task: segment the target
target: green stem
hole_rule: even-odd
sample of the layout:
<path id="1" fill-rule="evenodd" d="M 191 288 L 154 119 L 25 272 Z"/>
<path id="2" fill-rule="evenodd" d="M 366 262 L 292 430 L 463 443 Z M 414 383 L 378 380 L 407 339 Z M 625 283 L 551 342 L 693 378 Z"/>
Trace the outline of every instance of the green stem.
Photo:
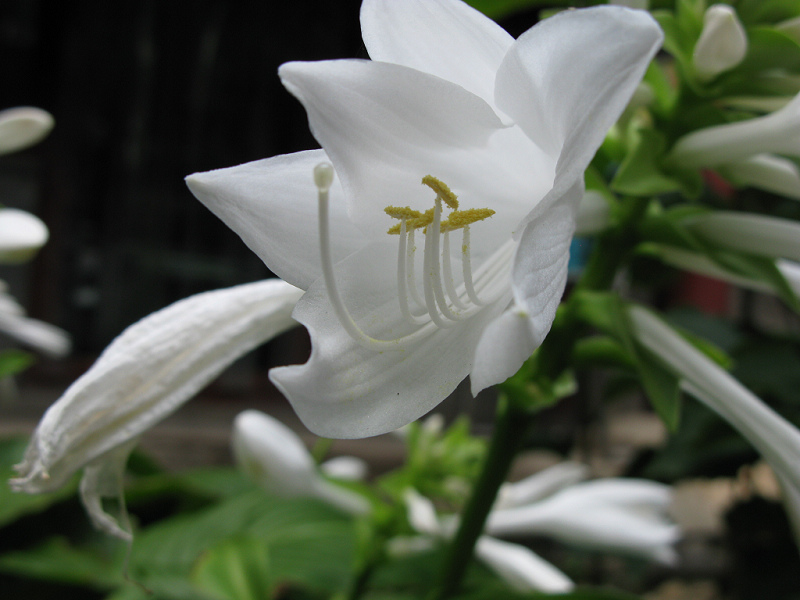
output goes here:
<path id="1" fill-rule="evenodd" d="M 522 445 L 531 420 L 529 413 L 515 406 L 505 398 L 501 398 L 494 430 L 481 473 L 473 489 L 472 495 L 463 513 L 459 530 L 449 546 L 438 585 L 432 595 L 432 600 L 442 600 L 457 592 L 473 554 L 475 545 L 483 530 L 485 521 L 495 501 L 499 488 L 505 480 L 515 455 Z"/>

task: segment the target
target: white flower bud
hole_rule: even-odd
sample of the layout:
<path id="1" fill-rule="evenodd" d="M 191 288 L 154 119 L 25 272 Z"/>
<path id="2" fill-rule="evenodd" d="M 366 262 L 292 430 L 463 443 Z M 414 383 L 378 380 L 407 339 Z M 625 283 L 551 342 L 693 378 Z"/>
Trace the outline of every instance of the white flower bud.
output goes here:
<path id="1" fill-rule="evenodd" d="M 708 81 L 720 74 L 738 65 L 744 58 L 747 52 L 748 44 L 746 33 L 734 10 L 730 5 L 716 4 L 708 8 L 704 16 L 704 25 L 700 36 L 694 48 L 693 61 L 697 77 L 702 81 Z"/>

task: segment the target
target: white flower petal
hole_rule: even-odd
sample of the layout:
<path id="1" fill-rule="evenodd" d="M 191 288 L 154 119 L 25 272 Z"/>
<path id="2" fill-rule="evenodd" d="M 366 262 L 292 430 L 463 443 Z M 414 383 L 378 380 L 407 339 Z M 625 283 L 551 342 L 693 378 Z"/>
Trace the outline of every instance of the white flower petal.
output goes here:
<path id="1" fill-rule="evenodd" d="M 329 303 L 324 285 L 318 280 L 297 305 L 294 317 L 308 328 L 312 341 L 312 352 L 307 364 L 271 369 L 270 378 L 289 400 L 306 427 L 318 435 L 335 438 L 369 437 L 397 429 L 427 413 L 452 392 L 472 367 L 472 354 L 464 349 L 474 348 L 484 327 L 496 317 L 508 301 L 508 296 L 502 297 L 466 322 L 452 328 L 439 330 L 417 344 L 378 352 L 358 344 L 343 329 Z M 345 286 L 341 291 L 344 302 L 357 323 L 363 324 L 368 334 L 380 339 L 394 339 L 413 330 L 402 318 L 397 298 L 395 264 L 397 250 L 390 242 L 383 244 L 373 244 L 336 265 L 337 277 Z"/>
<path id="2" fill-rule="evenodd" d="M 518 246 L 512 272 L 515 299 L 513 305 L 499 318 L 490 323 L 484 332 L 476 352 L 473 369 L 470 375 L 473 395 L 489 386 L 502 382 L 516 372 L 523 363 L 542 342 L 549 331 L 566 285 L 569 254 L 578 202 L 584 192 L 582 179 L 556 203 L 544 201 L 535 210 L 533 219 L 526 227 Z"/>
<path id="3" fill-rule="evenodd" d="M 488 536 L 482 536 L 478 539 L 475 549 L 476 556 L 516 590 L 524 592 L 533 590 L 550 593 L 565 593 L 571 591 L 574 587 L 573 582 L 564 574 L 554 566 L 540 557 L 524 546 L 498 540 Z"/>
<path id="4" fill-rule="evenodd" d="M 133 439 L 85 465 L 80 484 L 80 496 L 83 505 L 94 526 L 108 534 L 130 542 L 132 538 L 132 532 L 126 508 L 124 502 L 124 477 L 126 464 L 130 454 L 137 443 L 138 439 Z M 118 509 L 119 517 L 115 517 L 106 512 L 102 504 L 103 498 L 115 498 L 119 504 Z"/>
<path id="5" fill-rule="evenodd" d="M 47 136 L 54 126 L 54 119 L 49 113 L 41 109 L 32 107 L 19 107 L 0 111 L 0 155 L 6 154 L 22 150 L 39 142 Z"/>
<path id="6" fill-rule="evenodd" d="M 104 352 L 90 370 L 80 377 L 46 413 L 37 427 L 22 462 L 16 469 L 21 476 L 10 483 L 16 490 L 37 493 L 57 489 L 78 469 L 131 440 L 175 410 L 242 354 L 294 325 L 289 313 L 302 292 L 279 279 L 259 282 L 195 295 L 152 314 L 126 329 Z"/>
<path id="7" fill-rule="evenodd" d="M 361 13 L 362 36 L 372 60 L 399 64 L 432 74 L 458 84 L 492 104 L 494 100 L 494 86 L 495 74 L 507 51 L 514 41 L 513 37 L 494 22 L 460 0 L 367 0 L 362 4 Z"/>
<path id="8" fill-rule="evenodd" d="M 2 208 L 0 212 L 0 263 L 16 263 L 23 262 L 33 257 L 40 248 L 47 242 L 49 235 L 46 225 L 37 217 L 25 211 L 11 208 Z"/>
<path id="9" fill-rule="evenodd" d="M 518 222 L 544 195 L 552 182 L 554 161 L 540 153 L 517 128 L 504 128 L 490 106 L 458 85 L 409 68 L 391 64 L 352 60 L 309 63 L 287 63 L 279 70 L 284 84 L 306 107 L 312 131 L 329 155 L 344 188 L 351 218 L 371 239 L 383 239 L 387 228 L 393 224 L 383 211 L 387 205 L 405 206 L 424 211 L 431 207 L 433 200 L 431 190 L 421 184 L 422 177 L 430 174 L 442 180 L 461 198 L 465 208 L 490 207 L 498 213 L 480 224 L 481 234 L 473 236 L 477 254 L 482 255 L 481 243 L 497 248 L 499 239 L 506 239 Z"/>
<path id="10" fill-rule="evenodd" d="M 800 431 L 794 426 L 767 406 L 729 374 L 684 339 L 660 319 L 648 310 L 638 306 L 630 306 L 629 315 L 635 326 L 638 340 L 649 350 L 658 356 L 683 379 L 684 388 L 734 426 L 764 457 L 783 480 L 796 489 L 800 489 Z"/>
<path id="11" fill-rule="evenodd" d="M 186 183 L 194 195 L 241 237 L 248 247 L 256 253 L 277 276 L 305 290 L 321 275 L 317 212 L 318 208 L 318 192 L 313 179 L 313 167 L 329 159 L 322 149 L 274 157 L 224 169 L 194 174 L 186 178 Z M 363 246 L 365 241 L 347 217 L 341 185 L 335 180 L 330 192 L 331 204 L 330 210 L 332 249 L 335 260 L 341 259 Z"/>
<path id="12" fill-rule="evenodd" d="M 582 10 L 565 11 L 541 22 L 522 35 L 512 46 L 498 71 L 495 92 L 497 105 L 516 122 L 537 145 L 558 160 L 555 195 L 559 196 L 580 177 L 610 128 L 621 114 L 640 81 L 651 59 L 660 46 L 663 36 L 659 27 L 648 13 L 614 6 L 601 6 Z"/>

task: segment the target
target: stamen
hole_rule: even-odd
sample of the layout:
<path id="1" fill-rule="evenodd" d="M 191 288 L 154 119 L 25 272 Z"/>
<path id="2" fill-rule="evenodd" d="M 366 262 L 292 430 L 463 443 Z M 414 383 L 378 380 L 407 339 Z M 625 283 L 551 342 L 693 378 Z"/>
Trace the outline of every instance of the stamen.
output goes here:
<path id="1" fill-rule="evenodd" d="M 427 175 L 422 178 L 422 183 L 426 185 L 436 192 L 437 196 L 450 208 L 454 210 L 458 210 L 458 202 L 457 197 L 450 189 L 447 185 L 437 178 L 431 175 Z"/>
<path id="2" fill-rule="evenodd" d="M 408 233 L 407 250 L 407 274 L 408 288 L 412 299 L 419 307 L 424 309 L 425 304 L 418 291 L 415 273 L 415 255 L 416 251 L 415 238 L 415 229 L 411 228 Z"/>
<path id="3" fill-rule="evenodd" d="M 450 243 L 449 230 L 445 230 L 443 236 L 442 262 L 444 282 L 447 293 L 453 304 L 460 310 L 465 310 L 468 308 L 461 300 L 459 295 L 456 291 L 453 279 L 451 263 L 451 248 Z"/>
<path id="4" fill-rule="evenodd" d="M 408 263 L 408 254 L 406 248 L 407 243 L 406 224 L 407 218 L 402 218 L 400 225 L 400 242 L 398 252 L 398 298 L 402 316 L 409 322 L 413 324 L 423 324 L 425 320 L 413 315 L 408 304 L 408 293 L 407 289 L 408 283 L 408 276 L 406 272 Z"/>
<path id="5" fill-rule="evenodd" d="M 314 168 L 314 181 L 318 188 L 318 206 L 320 247 L 321 263 L 324 283 L 333 308 L 342 326 L 352 339 L 365 347 L 375 350 L 396 349 L 422 340 L 436 331 L 437 327 L 433 322 L 428 323 L 408 335 L 392 340 L 380 340 L 367 335 L 357 325 L 344 304 L 334 277 L 332 255 L 330 247 L 329 214 L 329 189 L 332 184 L 334 172 L 331 164 L 323 163 Z"/>
<path id="6" fill-rule="evenodd" d="M 450 318 L 442 293 L 439 269 L 439 253 L 438 249 L 439 233 L 439 227 L 441 215 L 441 197 L 437 195 L 435 202 L 433 223 L 429 227 L 425 237 L 423 289 L 426 307 L 433 323 L 442 328 L 447 328 L 454 325 L 443 320 L 437 308 L 437 300 L 444 316 Z"/>
<path id="7" fill-rule="evenodd" d="M 483 306 L 484 304 L 478 297 L 473 284 L 471 263 L 470 242 L 470 228 L 468 224 L 463 227 L 462 250 L 462 270 L 466 292 L 471 301 L 476 305 Z"/>

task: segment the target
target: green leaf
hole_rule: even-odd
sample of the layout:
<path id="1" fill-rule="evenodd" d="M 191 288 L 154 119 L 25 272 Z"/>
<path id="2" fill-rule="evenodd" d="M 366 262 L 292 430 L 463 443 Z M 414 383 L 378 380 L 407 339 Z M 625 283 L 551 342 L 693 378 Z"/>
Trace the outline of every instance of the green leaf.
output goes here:
<path id="1" fill-rule="evenodd" d="M 34 363 L 37 360 L 33 354 L 20 350 L 14 349 L 11 349 L 0 352 L 0 379 L 6 377 L 16 374 L 24 370 Z"/>
<path id="2" fill-rule="evenodd" d="M 800 15 L 800 0 L 739 0 L 736 6 L 737 13 L 742 21 L 747 25 L 753 25 L 763 23 L 774 23 Z"/>
<path id="3" fill-rule="evenodd" d="M 666 141 L 662 133 L 649 129 L 637 129 L 632 132 L 630 149 L 611 183 L 611 188 L 618 193 L 637 196 L 650 196 L 679 191 L 684 191 L 689 195 L 695 196 L 700 192 L 691 181 L 688 186 L 682 181 L 666 174 L 661 168 L 666 150 Z"/>
<path id="4" fill-rule="evenodd" d="M 270 600 L 273 596 L 271 592 L 272 586 L 267 548 L 263 541 L 253 536 L 236 536 L 214 545 L 203 554 L 194 569 L 192 580 L 197 587 L 210 595 L 218 597 L 222 600 Z"/>
<path id="5" fill-rule="evenodd" d="M 680 383 L 680 378 L 676 375 L 646 348 L 637 345 L 637 369 L 641 383 L 655 411 L 671 432 L 676 431 L 680 421 L 681 398 Z"/>
<path id="6" fill-rule="evenodd" d="M 618 358 L 624 361 L 632 361 L 640 382 L 656 412 L 670 430 L 674 430 L 679 423 L 681 399 L 679 384 L 679 377 L 674 374 L 656 357 L 636 342 L 623 300 L 616 293 L 579 291 L 571 296 L 579 318 L 587 323 L 614 337 L 619 342 Z"/>
<path id="7" fill-rule="evenodd" d="M 631 368 L 635 366 L 634 360 L 617 340 L 609 336 L 596 335 L 581 339 L 576 344 L 573 353 L 573 357 L 578 368 L 584 368 L 592 366 L 597 366 Z"/>
<path id="8" fill-rule="evenodd" d="M 116 544 L 119 551 L 107 556 L 74 546 L 62 538 L 53 538 L 30 550 L 9 552 L 0 556 L 0 571 L 32 578 L 83 586 L 101 590 L 111 590 L 124 583 L 122 568 L 125 547 L 121 544 Z"/>
<path id="9" fill-rule="evenodd" d="M 131 562 L 132 576 L 153 590 L 160 591 L 164 582 L 174 579 L 187 580 L 202 554 L 217 545 L 237 535 L 253 536 L 263 542 L 270 558 L 271 579 L 276 585 L 285 580 L 297 582 L 310 588 L 331 591 L 341 589 L 347 582 L 355 550 L 354 531 L 351 519 L 320 501 L 304 498 L 282 499 L 269 496 L 257 489 L 225 500 L 209 508 L 163 521 L 140 532 L 134 540 Z"/>

